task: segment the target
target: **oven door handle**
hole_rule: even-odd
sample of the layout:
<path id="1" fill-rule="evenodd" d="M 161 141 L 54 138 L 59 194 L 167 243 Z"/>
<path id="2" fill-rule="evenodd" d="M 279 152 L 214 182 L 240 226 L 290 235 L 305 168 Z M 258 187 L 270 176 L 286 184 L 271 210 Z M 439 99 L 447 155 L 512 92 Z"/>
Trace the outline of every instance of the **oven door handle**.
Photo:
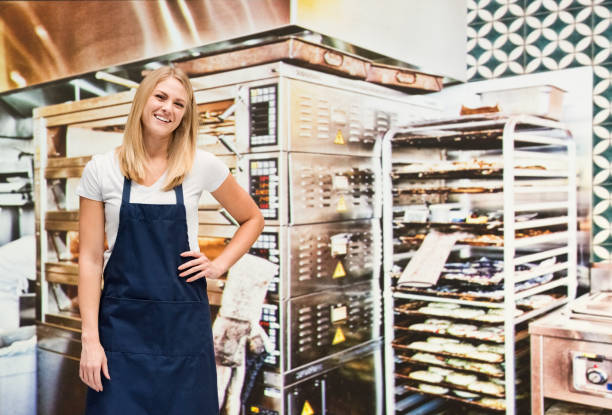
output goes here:
<path id="1" fill-rule="evenodd" d="M 325 378 L 322 378 L 320 383 L 321 393 L 321 408 L 322 414 L 326 414 L 327 413 L 326 400 L 326 382 Z"/>
<path id="2" fill-rule="evenodd" d="M 237 150 L 231 142 L 227 139 L 225 137 L 222 133 L 221 135 L 217 136 L 217 138 L 222 145 L 229 151 L 235 154 L 239 162 L 242 158 L 242 156 Z M 238 168 L 241 172 L 243 170 L 240 164 L 238 162 L 237 164 Z"/>
<path id="3" fill-rule="evenodd" d="M 240 225 L 229 213 L 225 208 L 223 208 L 219 210 L 219 212 L 220 214 L 233 225 L 237 226 L 241 226 Z"/>

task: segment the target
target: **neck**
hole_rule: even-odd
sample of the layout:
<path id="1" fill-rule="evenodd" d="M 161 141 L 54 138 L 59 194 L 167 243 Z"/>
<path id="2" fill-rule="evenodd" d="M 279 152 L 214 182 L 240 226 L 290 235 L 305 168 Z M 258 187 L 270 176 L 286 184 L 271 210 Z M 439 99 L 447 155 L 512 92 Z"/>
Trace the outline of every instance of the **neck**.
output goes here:
<path id="1" fill-rule="evenodd" d="M 149 160 L 153 160 L 162 158 L 167 160 L 168 154 L 168 149 L 170 138 L 171 137 L 167 137 L 159 139 L 147 139 L 145 136 L 144 141 L 144 146 L 146 154 Z"/>

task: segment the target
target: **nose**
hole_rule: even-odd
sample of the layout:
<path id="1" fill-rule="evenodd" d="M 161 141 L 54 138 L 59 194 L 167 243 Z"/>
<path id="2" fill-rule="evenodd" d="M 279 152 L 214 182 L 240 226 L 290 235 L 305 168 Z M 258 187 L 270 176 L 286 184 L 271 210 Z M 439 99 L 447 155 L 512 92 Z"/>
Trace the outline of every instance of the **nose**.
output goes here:
<path id="1" fill-rule="evenodd" d="M 165 100 L 162 104 L 161 108 L 166 112 L 169 112 L 171 108 L 172 104 L 170 100 Z"/>

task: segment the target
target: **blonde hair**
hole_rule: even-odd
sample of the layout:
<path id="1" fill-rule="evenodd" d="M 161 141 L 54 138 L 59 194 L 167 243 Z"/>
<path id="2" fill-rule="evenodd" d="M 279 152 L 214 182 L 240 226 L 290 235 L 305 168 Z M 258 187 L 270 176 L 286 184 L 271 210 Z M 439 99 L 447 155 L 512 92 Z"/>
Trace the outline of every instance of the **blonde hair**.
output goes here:
<path id="1" fill-rule="evenodd" d="M 191 169 L 195 155 L 198 124 L 197 108 L 194 97 L 193 89 L 188 77 L 181 69 L 169 67 L 161 67 L 147 74 L 137 89 L 128 117 L 124 134 L 123 143 L 118 149 L 117 153 L 122 174 L 129 179 L 139 181 L 144 180 L 146 154 L 144 145 L 142 124 L 141 122 L 144 106 L 159 82 L 171 77 L 181 82 L 187 94 L 187 101 L 185 105 L 185 112 L 179 125 L 174 131 L 168 147 L 168 158 L 167 175 L 162 190 L 167 191 L 182 183 L 185 177 Z"/>

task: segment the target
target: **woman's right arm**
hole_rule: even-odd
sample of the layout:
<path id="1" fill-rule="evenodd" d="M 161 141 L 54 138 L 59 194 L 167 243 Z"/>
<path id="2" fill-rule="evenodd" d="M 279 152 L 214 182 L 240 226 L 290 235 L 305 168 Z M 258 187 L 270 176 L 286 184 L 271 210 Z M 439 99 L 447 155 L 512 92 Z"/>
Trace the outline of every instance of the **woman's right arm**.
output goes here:
<path id="1" fill-rule="evenodd" d="M 99 339 L 98 322 L 98 313 L 100 300 L 103 265 L 104 243 L 104 206 L 102 202 L 80 197 L 79 229 L 79 268 L 78 291 L 79 306 L 82 323 L 82 349 L 79 374 L 82 381 L 97 392 L 102 390 L 101 375 L 99 371 L 103 370 L 105 376 L 110 380 L 106 356 Z"/>

